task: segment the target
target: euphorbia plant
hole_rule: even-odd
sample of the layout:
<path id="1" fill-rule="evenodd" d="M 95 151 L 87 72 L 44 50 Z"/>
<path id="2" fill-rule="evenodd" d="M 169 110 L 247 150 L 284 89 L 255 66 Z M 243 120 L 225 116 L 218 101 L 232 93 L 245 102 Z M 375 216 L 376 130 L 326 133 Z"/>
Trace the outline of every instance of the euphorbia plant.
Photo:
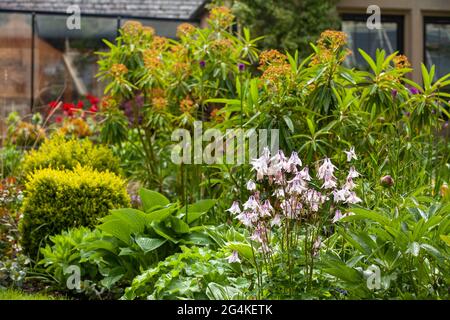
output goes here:
<path id="1" fill-rule="evenodd" d="M 234 202 L 228 211 L 236 216 L 237 220 L 248 229 L 251 235 L 248 240 L 252 248 L 253 262 L 258 272 L 258 282 L 260 291 L 263 279 L 276 277 L 276 270 L 282 270 L 288 274 L 288 284 L 287 289 L 290 295 L 296 286 L 294 279 L 299 267 L 303 267 L 303 274 L 308 288 L 312 285 L 315 259 L 321 246 L 322 238 L 329 236 L 331 224 L 350 214 L 350 211 L 343 213 L 350 205 L 362 202 L 354 190 L 356 186 L 354 179 L 360 175 L 352 165 L 344 180 L 340 182 L 335 175 L 337 169 L 328 157 L 311 165 L 316 171 L 315 175 L 310 175 L 310 166 L 304 166 L 297 153 L 293 152 L 288 159 L 281 151 L 271 156 L 269 151 L 266 147 L 261 157 L 252 161 L 253 168 L 256 172 L 256 181 L 249 180 L 246 187 L 251 194 L 247 201 L 240 206 L 238 202 Z M 230 248 L 234 251 L 229 260 L 233 263 L 239 261 L 239 254 L 249 256 L 244 251 L 242 246 L 230 243 Z M 349 162 L 357 158 L 352 147 L 346 154 Z"/>

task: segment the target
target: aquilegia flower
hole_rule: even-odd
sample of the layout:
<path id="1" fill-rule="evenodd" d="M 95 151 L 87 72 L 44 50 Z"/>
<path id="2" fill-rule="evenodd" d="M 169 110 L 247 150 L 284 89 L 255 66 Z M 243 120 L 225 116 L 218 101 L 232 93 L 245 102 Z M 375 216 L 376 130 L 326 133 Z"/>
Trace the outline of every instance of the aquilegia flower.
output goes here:
<path id="1" fill-rule="evenodd" d="M 225 211 L 231 212 L 229 213 L 233 214 L 237 214 L 241 213 L 241 211 L 239 205 L 237 201 L 234 201 L 231 207 Z"/>
<path id="2" fill-rule="evenodd" d="M 341 209 L 362 201 L 355 192 L 356 184 L 354 180 L 360 176 L 353 165 L 344 179 L 338 179 L 335 175 L 337 168 L 328 157 L 321 161 L 314 178 L 310 175 L 308 165 L 302 168 L 303 164 L 298 154 L 294 152 L 287 158 L 281 150 L 271 156 L 269 148 L 264 148 L 260 157 L 251 161 L 252 169 L 256 174 L 256 180 L 249 180 L 246 185 L 248 191 L 252 193 L 242 207 L 242 212 L 238 202 L 234 202 L 228 211 L 236 215 L 235 218 L 248 229 L 250 241 L 256 245 L 257 251 L 265 255 L 270 255 L 275 247 L 271 239 L 287 232 L 291 232 L 291 227 L 297 223 L 313 223 L 318 215 L 328 216 L 331 223 L 335 223 L 349 214 L 342 214 Z M 346 151 L 349 161 L 357 158 L 353 147 Z M 314 251 L 318 253 L 321 243 L 321 238 L 315 238 Z M 284 230 L 276 230 L 280 228 Z"/>
<path id="3" fill-rule="evenodd" d="M 256 185 L 254 181 L 253 180 L 249 180 L 247 183 L 246 188 L 247 186 L 247 190 L 252 191 L 256 190 Z"/>
<path id="4" fill-rule="evenodd" d="M 238 253 L 237 251 L 233 251 L 231 255 L 227 258 L 229 263 L 241 263 L 241 260 L 239 258 Z"/>
<path id="5" fill-rule="evenodd" d="M 349 151 L 343 151 L 346 153 L 347 157 L 347 162 L 350 162 L 352 159 L 357 160 L 357 156 L 356 156 L 354 147 L 352 146 Z"/>

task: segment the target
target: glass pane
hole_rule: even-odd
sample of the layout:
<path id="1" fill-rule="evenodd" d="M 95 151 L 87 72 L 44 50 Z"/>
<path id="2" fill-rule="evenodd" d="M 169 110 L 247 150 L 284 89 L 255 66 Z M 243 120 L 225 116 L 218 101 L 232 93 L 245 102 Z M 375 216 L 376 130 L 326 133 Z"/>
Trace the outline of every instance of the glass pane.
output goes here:
<path id="1" fill-rule="evenodd" d="M 95 52 L 107 49 L 102 39 L 114 40 L 117 33 L 117 22 L 116 18 L 81 17 L 81 30 L 69 30 L 66 25 L 67 16 L 51 15 L 44 15 L 38 14 L 35 19 L 36 23 L 35 32 L 35 82 L 36 86 L 34 107 L 46 105 L 51 101 L 59 98 L 66 102 L 73 102 L 83 96 L 90 94 L 97 96 L 102 96 L 104 85 L 94 78 L 98 70 L 97 63 L 98 58 Z"/>
<path id="2" fill-rule="evenodd" d="M 359 47 L 373 57 L 375 57 L 376 48 L 384 49 L 389 54 L 400 49 L 398 47 L 398 37 L 397 33 L 398 27 L 396 22 L 382 22 L 382 29 L 378 30 L 376 29 L 372 30 L 368 29 L 365 21 L 343 21 L 342 24 L 343 31 L 348 34 L 348 40 L 349 48 L 352 50 L 353 54 L 346 59 L 345 64 L 350 67 L 367 68 L 367 64 L 358 51 Z"/>
<path id="3" fill-rule="evenodd" d="M 138 21 L 142 23 L 142 24 L 146 26 L 150 26 L 154 28 L 157 35 L 169 38 L 176 38 L 176 30 L 179 24 L 183 23 L 182 22 L 173 20 L 169 20 L 141 19 L 121 19 L 121 26 L 125 23 L 130 20 L 134 21 Z M 195 23 L 189 22 L 191 24 L 196 25 Z"/>
<path id="4" fill-rule="evenodd" d="M 441 77 L 450 72 L 450 24 L 426 24 L 425 45 L 426 50 L 426 54 L 425 59 L 428 67 L 434 64 L 436 67 L 436 76 L 437 78 Z"/>
<path id="5" fill-rule="evenodd" d="M 19 111 L 22 115 L 30 112 L 31 87 L 31 59 L 32 55 L 31 50 L 32 36 L 31 15 L 24 14 L 0 13 L 0 133 L 4 133 L 4 125 L 3 121 L 9 112 L 14 111 Z"/>

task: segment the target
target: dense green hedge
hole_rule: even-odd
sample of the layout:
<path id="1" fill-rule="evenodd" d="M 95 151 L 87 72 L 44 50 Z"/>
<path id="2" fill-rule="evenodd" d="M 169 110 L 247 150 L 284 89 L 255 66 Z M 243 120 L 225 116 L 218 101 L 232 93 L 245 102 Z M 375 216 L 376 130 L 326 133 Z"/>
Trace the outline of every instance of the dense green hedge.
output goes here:
<path id="1" fill-rule="evenodd" d="M 52 138 L 45 141 L 38 150 L 34 150 L 27 154 L 24 158 L 22 165 L 23 174 L 26 175 L 38 169 L 50 168 L 57 169 L 72 169 L 79 164 L 83 166 L 88 166 L 99 171 L 110 171 L 116 173 L 120 173 L 120 166 L 119 161 L 107 147 L 100 145 L 94 145 L 90 140 L 86 139 L 81 140 L 77 139 L 66 140 L 63 136 L 55 135 Z"/>
<path id="2" fill-rule="evenodd" d="M 62 171 L 48 168 L 36 171 L 30 178 L 26 185 L 26 195 L 23 205 L 23 219 L 20 226 L 24 251 L 34 257 L 40 246 L 44 244 L 49 235 L 57 234 L 72 227 L 85 226 L 93 226 L 97 224 L 99 218 L 107 214 L 110 209 L 130 206 L 129 197 L 126 191 L 126 182 L 113 173 L 107 172 L 100 172 L 79 165 L 72 171 L 68 170 Z"/>

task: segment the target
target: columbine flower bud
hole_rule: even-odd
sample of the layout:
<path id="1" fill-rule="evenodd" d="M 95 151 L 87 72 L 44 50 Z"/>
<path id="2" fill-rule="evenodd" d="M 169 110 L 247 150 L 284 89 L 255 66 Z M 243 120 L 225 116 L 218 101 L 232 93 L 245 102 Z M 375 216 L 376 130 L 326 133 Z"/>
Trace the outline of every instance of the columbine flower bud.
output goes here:
<path id="1" fill-rule="evenodd" d="M 385 175 L 387 176 L 382 177 L 380 181 L 380 184 L 384 187 L 392 187 L 394 184 L 394 179 L 389 175 Z"/>

